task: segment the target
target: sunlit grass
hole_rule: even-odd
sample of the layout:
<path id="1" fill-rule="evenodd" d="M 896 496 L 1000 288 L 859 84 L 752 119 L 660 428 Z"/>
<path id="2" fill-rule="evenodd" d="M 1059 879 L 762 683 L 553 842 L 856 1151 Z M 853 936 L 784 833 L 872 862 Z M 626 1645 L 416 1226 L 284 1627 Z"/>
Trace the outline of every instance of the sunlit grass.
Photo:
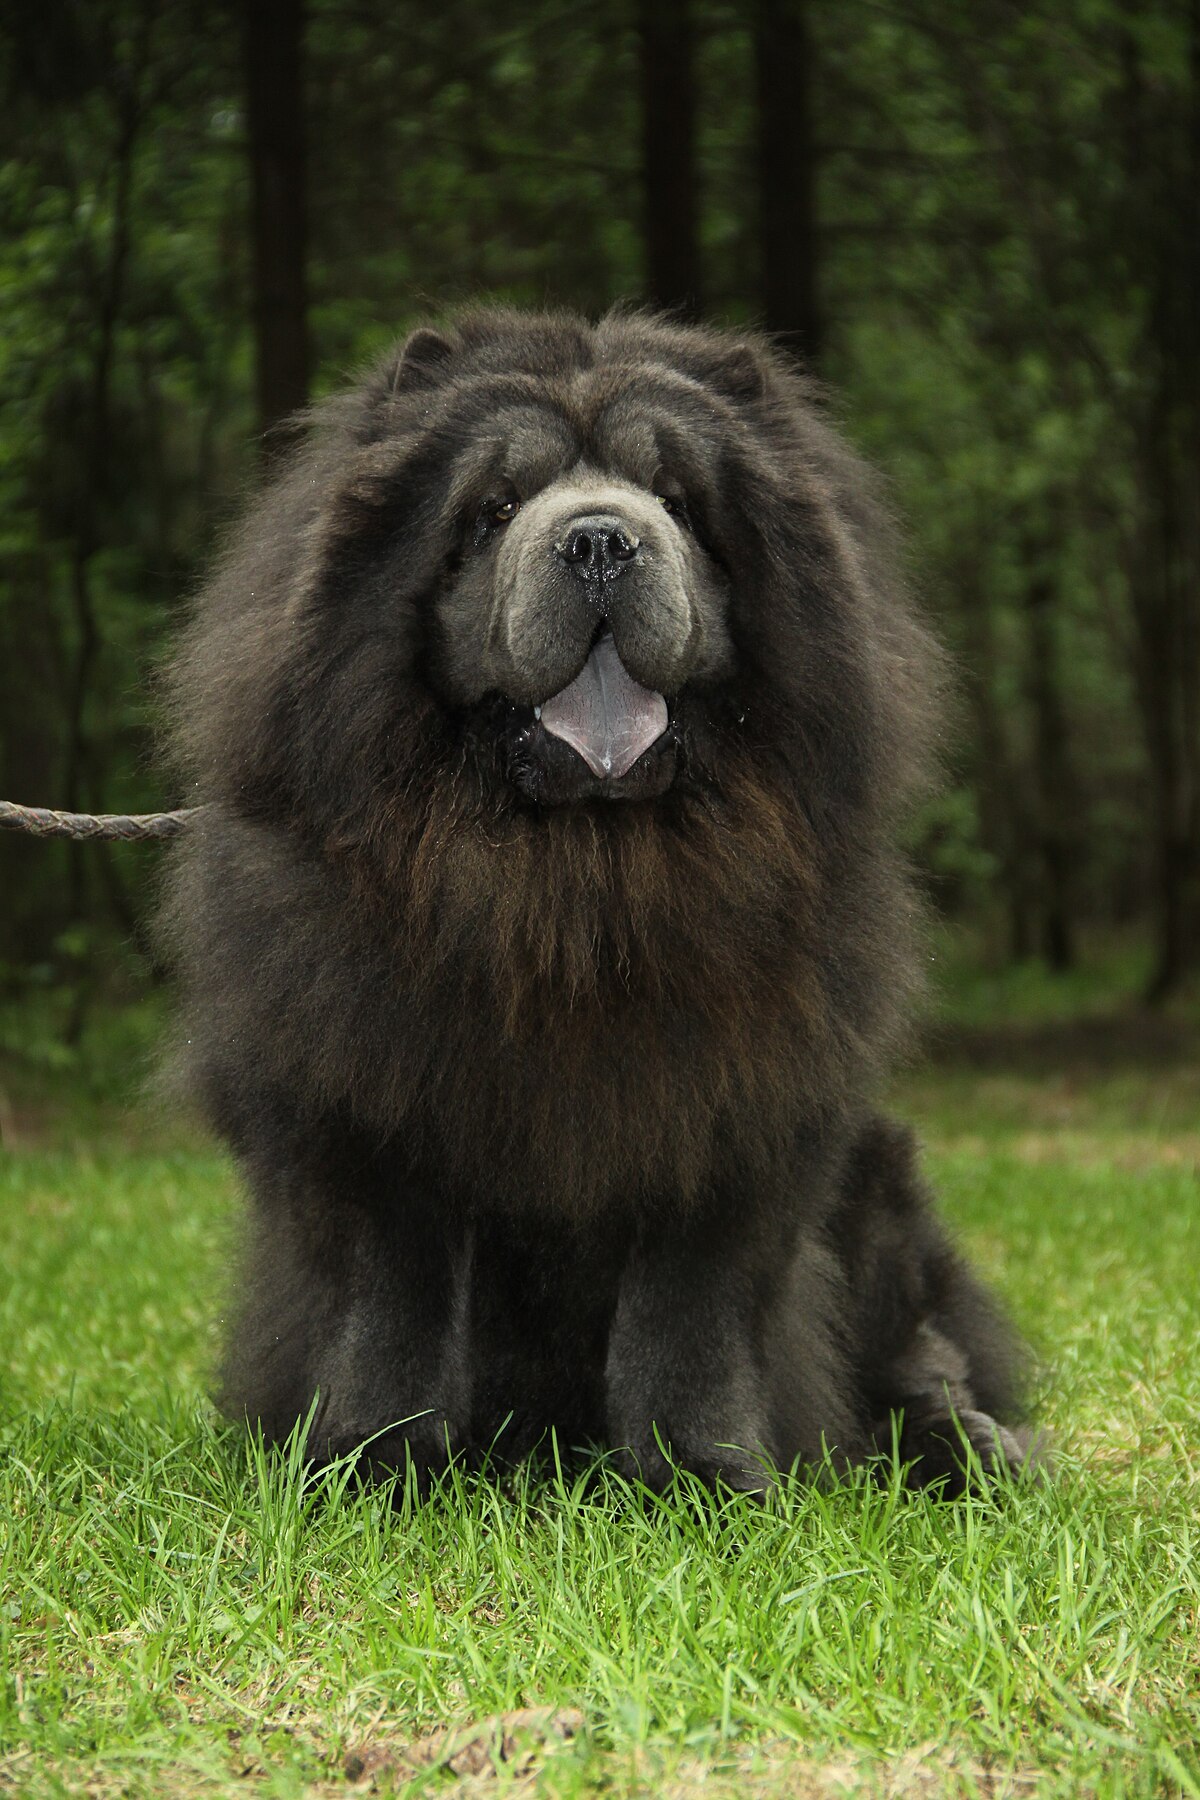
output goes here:
<path id="1" fill-rule="evenodd" d="M 950 1506 L 858 1478 L 823 1492 L 786 1483 L 771 1506 L 680 1488 L 652 1501 L 605 1469 L 525 1471 L 497 1482 L 453 1477 L 428 1504 L 393 1506 L 337 1470 L 307 1489 L 300 1458 L 274 1460 L 212 1417 L 203 1395 L 215 1350 L 236 1202 L 229 1165 L 212 1151 L 57 1129 L 2 1159 L 0 1331 L 5 1370 L 0 1438 L 0 1786 L 21 1795 L 226 1793 L 337 1794 L 362 1781 L 416 1793 L 485 1782 L 427 1749 L 401 1754 L 443 1726 L 545 1705 L 567 1716 L 562 1736 L 540 1730 L 496 1779 L 555 1795 L 913 1793 L 1200 1794 L 1200 1529 L 1200 1324 L 1198 1172 L 1183 1114 L 1160 1103 L 1163 1073 L 1123 1070 L 1109 1089 L 1076 1075 L 1071 1154 L 1057 1154 L 1042 1081 L 964 1071 L 909 1077 L 902 1098 L 918 1115 L 948 1216 L 1007 1297 L 1042 1359 L 1041 1408 L 1061 1447 L 1056 1480 Z M 499 1758 L 502 1735 L 485 1733 L 476 1762 Z"/>

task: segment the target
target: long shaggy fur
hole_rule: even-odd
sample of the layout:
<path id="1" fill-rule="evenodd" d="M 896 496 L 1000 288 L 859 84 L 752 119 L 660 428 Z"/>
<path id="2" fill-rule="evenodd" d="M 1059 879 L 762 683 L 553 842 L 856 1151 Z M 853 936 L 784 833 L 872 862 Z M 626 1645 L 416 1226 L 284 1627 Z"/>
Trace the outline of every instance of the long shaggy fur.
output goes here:
<path id="1" fill-rule="evenodd" d="M 1019 1454 L 992 1419 L 1011 1410 L 1013 1356 L 992 1309 L 946 1248 L 923 1202 L 904 1137 L 873 1119 L 872 1096 L 902 1029 L 915 968 L 913 891 L 893 843 L 898 816 L 925 771 L 938 657 L 895 582 L 892 538 L 867 474 L 830 430 L 804 379 L 765 343 L 621 313 L 600 321 L 494 312 L 466 316 L 449 336 L 420 332 L 358 391 L 317 411 L 305 446 L 250 512 L 201 598 L 174 667 L 173 752 L 204 822 L 175 860 L 164 921 L 183 982 L 187 1077 L 240 1157 L 255 1199 L 256 1241 L 226 1375 L 225 1403 L 283 1433 L 321 1392 L 321 1442 L 338 1450 L 420 1412 L 375 1454 L 435 1465 L 450 1447 L 485 1448 L 505 1421 L 517 1455 L 549 1428 L 621 1445 L 644 1475 L 660 1473 L 659 1438 L 701 1470 L 749 1481 L 754 1459 L 868 1454 L 894 1408 L 924 1409 L 934 1423 L 909 1449 L 945 1476 L 949 1408 L 990 1416 L 974 1435 L 984 1457 Z M 685 549 L 714 650 L 672 698 L 678 772 L 655 799 L 531 805 L 505 762 L 505 697 L 487 684 L 472 621 L 505 605 L 490 556 L 468 528 L 497 456 L 526 441 L 543 485 L 578 465 L 651 491 L 659 462 L 685 470 L 695 530 Z M 557 655 L 558 611 L 545 602 L 546 656 Z"/>

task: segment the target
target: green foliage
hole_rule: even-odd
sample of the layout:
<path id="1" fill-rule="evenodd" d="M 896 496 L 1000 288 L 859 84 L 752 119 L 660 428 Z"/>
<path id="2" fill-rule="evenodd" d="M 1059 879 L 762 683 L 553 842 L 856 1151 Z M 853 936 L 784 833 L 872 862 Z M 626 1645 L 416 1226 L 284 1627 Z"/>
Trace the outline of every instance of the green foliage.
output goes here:
<path id="1" fill-rule="evenodd" d="M 962 702 L 947 742 L 952 794 L 915 835 L 947 905 L 1004 929 L 1018 954 L 1039 946 L 1055 905 L 1076 920 L 1149 924 L 1175 836 L 1200 867 L 1196 725 L 1200 678 L 1194 512 L 1197 258 L 1191 162 L 1199 107 L 1185 15 L 1177 7 L 1076 0 L 1054 14 L 923 0 L 902 12 L 808 0 L 826 368 L 848 428 L 886 473 L 908 533 L 914 582 L 957 658 Z M 167 10 L 143 0 L 99 0 L 19 22 L 5 52 L 0 168 L 0 788 L 18 799 L 103 808 L 150 806 L 166 798 L 151 758 L 152 674 L 175 614 L 209 552 L 213 525 L 250 473 L 249 182 L 235 15 L 212 0 Z M 631 13 L 538 0 L 514 19 L 463 0 L 428 9 L 352 8 L 311 0 L 307 24 L 311 330 L 317 394 L 331 390 L 415 319 L 478 296 L 599 309 L 642 288 L 640 53 Z M 753 320 L 760 304 L 753 9 L 694 0 L 702 257 L 709 308 L 730 322 Z M 146 907 L 149 856 L 0 844 L 6 961 L 46 961 L 61 930 L 87 917 L 126 937 Z"/>

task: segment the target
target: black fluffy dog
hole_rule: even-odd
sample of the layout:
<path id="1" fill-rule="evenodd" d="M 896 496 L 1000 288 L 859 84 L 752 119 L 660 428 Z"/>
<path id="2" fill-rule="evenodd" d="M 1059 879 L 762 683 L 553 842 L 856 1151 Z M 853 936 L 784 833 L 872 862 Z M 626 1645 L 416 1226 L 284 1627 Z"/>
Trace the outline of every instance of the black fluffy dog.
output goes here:
<path id="1" fill-rule="evenodd" d="M 317 411 L 308 441 L 253 509 L 201 600 L 175 669 L 176 754 L 203 821 L 175 865 L 167 920 L 184 981 L 190 1079 L 237 1156 L 254 1198 L 254 1242 L 224 1376 L 224 1405 L 282 1437 L 319 1397 L 312 1446 L 333 1455 L 370 1439 L 375 1463 L 435 1469 L 453 1452 L 523 1455 L 554 1427 L 562 1444 L 606 1443 L 655 1484 L 675 1459 L 711 1478 L 758 1486 L 762 1461 L 858 1460 L 891 1443 L 894 1414 L 917 1480 L 961 1480 L 962 1428 L 985 1465 L 1020 1462 L 1010 1336 L 928 1212 L 905 1134 L 872 1111 L 914 970 L 914 904 L 893 840 L 899 805 L 921 777 L 934 654 L 893 579 L 890 545 L 865 472 L 815 410 L 804 379 L 763 342 L 621 314 L 600 321 L 495 312 L 465 317 L 450 335 L 419 330 L 362 389 Z"/>

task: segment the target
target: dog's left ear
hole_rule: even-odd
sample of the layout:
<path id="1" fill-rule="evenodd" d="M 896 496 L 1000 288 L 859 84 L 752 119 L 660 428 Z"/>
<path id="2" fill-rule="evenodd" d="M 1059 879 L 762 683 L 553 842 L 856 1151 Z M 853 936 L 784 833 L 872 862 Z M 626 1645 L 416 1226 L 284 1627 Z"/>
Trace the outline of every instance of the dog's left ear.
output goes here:
<path id="1" fill-rule="evenodd" d="M 760 399 L 764 391 L 766 379 L 764 367 L 756 348 L 750 343 L 742 342 L 730 345 L 710 371 L 708 377 L 711 386 L 726 398 L 736 401 L 748 402 Z"/>
<path id="2" fill-rule="evenodd" d="M 448 338 L 433 328 L 421 327 L 414 330 L 393 356 L 384 372 L 383 385 L 385 392 L 393 394 L 437 386 L 443 378 L 454 355 L 454 346 Z"/>

